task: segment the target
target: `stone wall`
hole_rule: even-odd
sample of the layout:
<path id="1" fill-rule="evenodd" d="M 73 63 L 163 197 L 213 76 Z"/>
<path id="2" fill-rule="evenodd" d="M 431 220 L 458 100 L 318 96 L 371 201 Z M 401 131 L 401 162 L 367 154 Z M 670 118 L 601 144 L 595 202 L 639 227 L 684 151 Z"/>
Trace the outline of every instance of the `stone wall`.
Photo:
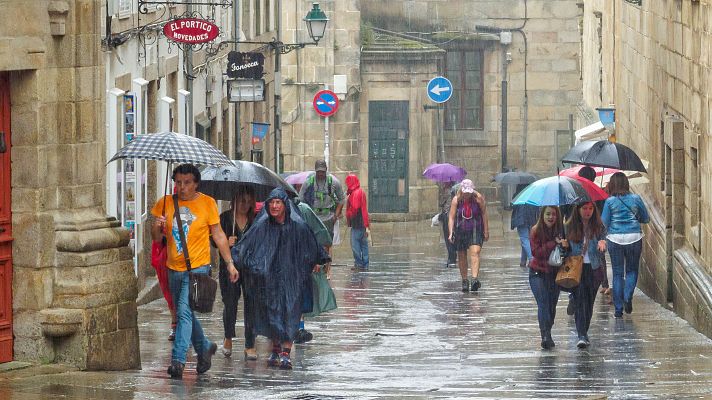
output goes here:
<path id="1" fill-rule="evenodd" d="M 649 184 L 634 188 L 644 197 L 654 219 L 645 229 L 644 263 L 641 267 L 640 287 L 663 305 L 669 306 L 708 336 L 712 336 L 709 321 L 712 317 L 712 285 L 710 259 L 712 252 L 710 193 L 711 174 L 710 107 L 708 82 L 711 73 L 709 52 L 712 10 L 708 1 L 678 1 L 672 0 L 646 1 L 640 6 L 620 0 L 611 2 L 586 1 L 584 22 L 589 23 L 595 19 L 594 12 L 600 12 L 604 26 L 613 27 L 603 32 L 603 43 L 615 43 L 604 64 L 604 92 L 613 87 L 613 101 L 616 105 L 616 135 L 619 141 L 634 149 L 641 157 L 650 161 L 648 172 Z M 597 71 L 586 69 L 584 82 L 595 82 Z M 591 27 L 584 27 L 584 43 L 593 43 Z M 595 97 L 588 93 L 583 96 L 595 108 Z"/>
<path id="2" fill-rule="evenodd" d="M 579 16 L 582 12 L 575 1 L 513 0 L 441 1 L 433 0 L 393 1 L 385 3 L 375 0 L 362 0 L 363 18 L 377 26 L 391 30 L 423 33 L 446 32 L 452 35 L 462 33 L 512 31 L 513 36 L 511 45 L 503 46 L 496 42 L 486 45 L 484 80 L 485 126 L 483 131 L 461 132 L 446 132 L 449 157 L 472 173 L 476 184 L 487 187 L 492 176 L 501 170 L 501 83 L 503 79 L 504 53 L 509 52 L 512 60 L 508 65 L 508 111 L 507 127 L 508 133 L 507 160 L 508 167 L 537 172 L 546 175 L 554 171 L 556 165 L 555 132 L 568 130 L 568 115 L 575 113 L 575 105 L 581 100 Z"/>
<path id="3" fill-rule="evenodd" d="M 103 213 L 105 148 L 103 124 L 104 74 L 100 44 L 103 1 L 93 0 L 32 2 L 10 0 L 3 2 L 3 18 L 14 23 L 0 25 L 0 71 L 10 71 L 11 121 L 14 141 L 12 154 L 13 272 L 14 359 L 24 361 L 69 363 L 84 369 L 124 369 L 140 367 L 136 313 L 136 281 L 131 264 L 131 251 L 128 247 L 128 232 Z"/>

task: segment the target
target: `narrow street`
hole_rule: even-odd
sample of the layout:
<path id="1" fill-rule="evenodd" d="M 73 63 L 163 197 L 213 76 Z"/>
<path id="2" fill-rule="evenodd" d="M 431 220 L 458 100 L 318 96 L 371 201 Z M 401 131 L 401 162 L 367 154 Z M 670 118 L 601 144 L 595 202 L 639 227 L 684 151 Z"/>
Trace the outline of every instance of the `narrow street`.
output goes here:
<path id="1" fill-rule="evenodd" d="M 150 399 L 181 398 L 219 399 L 426 398 L 712 398 L 712 340 L 696 332 L 689 324 L 636 291 L 633 314 L 617 320 L 604 295 L 597 298 L 590 334 L 591 346 L 585 350 L 577 350 L 574 318 L 566 315 L 567 297 L 561 294 L 553 336 L 557 346 L 551 351 L 540 350 L 535 303 L 529 288 L 526 271 L 518 266 L 519 246 L 513 235 L 487 242 L 483 251 L 481 279 L 483 286 L 478 293 L 461 293 L 459 272 L 444 267 L 444 248 L 440 242 L 439 227 L 430 227 L 428 221 L 401 223 L 381 223 L 373 226 L 374 244 L 369 272 L 351 272 L 349 244 L 338 245 L 332 282 L 340 307 L 332 313 L 307 321 L 307 328 L 314 333 L 314 340 L 293 350 L 294 371 L 284 371 L 266 367 L 269 346 L 265 338 L 258 338 L 258 362 L 243 361 L 241 326 L 232 358 L 224 358 L 219 349 L 209 373 L 199 377 L 195 374 L 195 357 L 190 355 L 183 381 L 170 380 L 165 372 L 170 358 L 170 344 L 166 339 L 170 317 L 162 299 L 139 308 L 142 370 L 119 372 L 83 372 L 52 366 L 38 366 L 0 373 L 0 399 Z M 221 302 L 217 300 L 215 313 L 200 316 L 210 339 L 222 344 Z"/>

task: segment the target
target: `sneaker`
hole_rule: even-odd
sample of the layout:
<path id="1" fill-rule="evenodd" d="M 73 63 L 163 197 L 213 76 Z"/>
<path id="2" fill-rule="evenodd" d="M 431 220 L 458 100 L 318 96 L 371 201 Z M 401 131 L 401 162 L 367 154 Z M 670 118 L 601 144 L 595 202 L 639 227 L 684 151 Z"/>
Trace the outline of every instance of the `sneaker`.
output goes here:
<path id="1" fill-rule="evenodd" d="M 471 288 L 471 292 L 477 292 L 481 286 L 481 285 L 480 281 L 476 278 L 475 277 L 472 281 Z"/>
<path id="2" fill-rule="evenodd" d="M 290 354 L 286 352 L 283 352 L 279 354 L 279 368 L 282 369 L 286 369 L 291 370 L 292 368 L 292 363 L 290 358 Z"/>
<path id="3" fill-rule="evenodd" d="M 175 341 L 176 334 L 175 332 L 175 328 L 171 328 L 170 332 L 168 336 L 168 341 Z"/>
<path id="4" fill-rule="evenodd" d="M 583 336 L 579 336 L 579 339 L 577 343 L 577 347 L 580 349 L 584 349 L 584 348 L 588 347 L 589 343 Z"/>
<path id="5" fill-rule="evenodd" d="M 258 359 L 258 356 L 256 351 L 255 348 L 246 348 L 244 351 L 245 360 L 248 360 L 253 361 Z"/>
<path id="6" fill-rule="evenodd" d="M 271 367 L 275 367 L 279 365 L 280 363 L 280 356 L 278 353 L 274 352 L 272 352 L 268 360 L 267 361 L 267 365 Z"/>
<path id="7" fill-rule="evenodd" d="M 293 342 L 299 344 L 311 341 L 313 339 L 313 335 L 312 333 L 305 329 L 299 329 Z"/>
<path id="8" fill-rule="evenodd" d="M 550 337 L 543 340 L 542 339 L 541 345 L 542 349 L 549 350 L 555 347 L 555 344 L 553 340 Z"/>
<path id="9" fill-rule="evenodd" d="M 622 318 L 623 314 L 622 311 L 615 311 L 614 313 L 614 317 L 617 318 Z"/>
<path id="10" fill-rule="evenodd" d="M 575 304 L 573 300 L 570 296 L 566 311 L 567 313 L 567 315 L 571 316 L 575 314 Z"/>
<path id="11" fill-rule="evenodd" d="M 469 292 L 470 289 L 469 280 L 465 279 L 463 280 L 462 281 L 462 292 Z"/>
<path id="12" fill-rule="evenodd" d="M 197 359 L 196 369 L 198 374 L 202 374 L 208 371 L 211 367 L 211 362 L 212 356 L 216 353 L 217 349 L 217 344 L 211 343 L 210 347 L 202 353 L 198 355 L 198 361 Z"/>
<path id="13" fill-rule="evenodd" d="M 632 301 L 632 300 L 625 303 L 624 308 L 625 313 L 630 314 L 631 314 L 633 310 Z"/>
<path id="14" fill-rule="evenodd" d="M 447 263 L 446 267 L 451 268 L 457 268 L 457 264 L 453 262 L 451 263 Z"/>
<path id="15" fill-rule="evenodd" d="M 170 376 L 171 378 L 178 379 L 182 379 L 183 370 L 185 365 L 176 360 L 173 360 L 168 368 L 167 372 Z"/>

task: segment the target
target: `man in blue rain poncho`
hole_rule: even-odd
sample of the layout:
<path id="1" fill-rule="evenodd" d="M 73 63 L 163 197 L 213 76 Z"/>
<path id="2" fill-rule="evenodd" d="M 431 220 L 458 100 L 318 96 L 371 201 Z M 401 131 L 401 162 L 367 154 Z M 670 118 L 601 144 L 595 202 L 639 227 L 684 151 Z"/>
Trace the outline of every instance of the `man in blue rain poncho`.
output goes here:
<path id="1" fill-rule="evenodd" d="M 267 365 L 288 369 L 292 368 L 290 354 L 294 338 L 297 333 L 303 306 L 303 294 L 311 294 L 311 273 L 320 264 L 330 261 L 329 256 L 317 242 L 315 236 L 296 210 L 283 189 L 277 188 L 272 191 L 265 202 L 265 207 L 241 241 L 232 249 L 232 256 L 245 283 L 246 291 L 255 291 L 247 296 L 245 305 L 251 312 L 246 313 L 256 334 L 272 339 L 273 349 Z"/>

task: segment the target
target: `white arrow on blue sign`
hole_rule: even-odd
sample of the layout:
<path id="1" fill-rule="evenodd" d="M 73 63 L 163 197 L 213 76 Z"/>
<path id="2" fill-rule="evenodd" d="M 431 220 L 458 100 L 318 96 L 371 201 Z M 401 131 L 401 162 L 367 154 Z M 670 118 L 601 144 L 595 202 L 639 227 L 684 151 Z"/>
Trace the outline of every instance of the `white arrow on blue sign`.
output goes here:
<path id="1" fill-rule="evenodd" d="M 428 83 L 427 88 L 427 94 L 430 99 L 431 100 L 436 103 L 443 103 L 450 99 L 453 90 L 451 82 L 447 78 L 440 76 L 432 78 Z"/>

